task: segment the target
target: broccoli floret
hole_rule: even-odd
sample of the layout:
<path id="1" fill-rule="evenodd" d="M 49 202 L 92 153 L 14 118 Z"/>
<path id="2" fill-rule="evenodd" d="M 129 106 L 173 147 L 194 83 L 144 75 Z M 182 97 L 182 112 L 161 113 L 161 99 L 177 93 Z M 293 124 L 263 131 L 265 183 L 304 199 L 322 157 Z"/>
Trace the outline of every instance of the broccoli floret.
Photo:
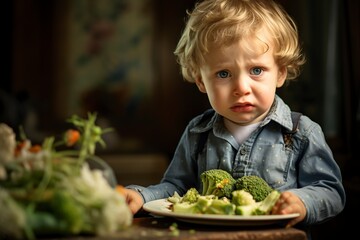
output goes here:
<path id="1" fill-rule="evenodd" d="M 174 203 L 172 207 L 172 211 L 178 213 L 184 213 L 188 214 L 201 213 L 197 205 L 197 203 L 183 202 L 176 202 L 178 203 Z"/>
<path id="2" fill-rule="evenodd" d="M 254 201 L 252 204 L 242 205 L 237 205 L 235 209 L 235 214 L 238 215 L 246 216 L 257 215 L 265 215 L 270 214 L 271 211 L 273 207 L 279 198 L 280 196 L 280 192 L 276 190 L 272 190 L 266 197 L 263 201 L 257 202 Z"/>
<path id="3" fill-rule="evenodd" d="M 202 190 L 202 195 L 214 195 L 220 198 L 225 196 L 226 197 L 231 198 L 231 194 L 234 189 L 235 185 L 235 179 L 231 176 L 232 175 L 224 170 L 218 169 L 212 169 L 204 172 L 200 175 L 201 180 L 203 185 Z"/>
<path id="4" fill-rule="evenodd" d="M 181 200 L 181 202 L 186 202 L 193 203 L 197 202 L 198 199 L 200 195 L 197 189 L 195 188 L 190 188 L 183 196 Z"/>
<path id="5" fill-rule="evenodd" d="M 253 197 L 256 202 L 258 202 L 264 200 L 267 195 L 272 191 L 274 190 L 273 188 L 269 186 L 267 182 L 265 180 L 258 176 L 252 175 L 248 175 L 250 176 L 244 176 L 237 179 L 236 178 L 235 189 L 238 190 L 244 190 L 250 193 Z"/>
<path id="6" fill-rule="evenodd" d="M 173 195 L 167 198 L 168 201 L 172 203 L 176 203 L 181 201 L 182 199 L 182 198 L 179 194 L 179 193 L 175 191 Z"/>
<path id="7" fill-rule="evenodd" d="M 236 206 L 235 210 L 235 214 L 237 215 L 248 216 L 254 215 L 254 214 L 260 203 L 261 202 L 254 202 L 253 204 L 245 205 L 240 205 Z"/>
<path id="8" fill-rule="evenodd" d="M 201 196 L 200 193 L 195 202 L 185 201 L 181 201 L 174 203 L 173 202 L 172 210 L 173 212 L 182 213 L 205 213 L 206 209 L 212 204 L 213 200 L 218 199 L 213 195 Z M 193 189 L 191 192 L 194 193 Z"/>
<path id="9" fill-rule="evenodd" d="M 234 190 L 233 193 L 233 197 L 231 200 L 225 197 L 219 198 L 214 195 L 203 195 L 198 196 L 197 201 L 193 202 L 186 201 L 173 203 L 172 210 L 174 212 L 180 213 L 199 214 L 208 214 L 237 215 L 247 216 L 258 215 L 265 215 L 269 214 L 280 196 L 280 192 L 278 190 L 274 190 L 270 192 L 263 201 L 256 202 L 249 193 L 244 190 Z"/>
<path id="10" fill-rule="evenodd" d="M 217 197 L 213 195 L 209 195 L 203 196 L 199 194 L 196 201 L 195 202 L 185 201 L 181 200 L 184 198 L 176 193 L 175 191 L 174 196 L 168 198 L 168 201 L 172 203 L 172 210 L 173 212 L 182 213 L 204 213 L 205 211 L 211 204 L 214 199 L 217 199 Z M 188 193 L 196 193 L 193 189 Z"/>
<path id="11" fill-rule="evenodd" d="M 232 192 L 232 200 L 231 198 L 232 203 L 236 205 L 236 206 L 251 205 L 255 203 L 256 202 L 253 197 L 250 193 L 244 190 L 236 190 Z"/>
<path id="12" fill-rule="evenodd" d="M 280 192 L 276 190 L 274 190 L 270 192 L 263 201 L 259 202 L 259 205 L 255 210 L 253 214 L 254 215 L 265 215 L 270 213 L 273 207 L 279 198 L 280 196 Z"/>
<path id="13" fill-rule="evenodd" d="M 197 208 L 198 208 L 200 212 L 204 213 L 209 206 L 210 206 L 212 202 L 215 198 L 215 196 L 211 195 L 208 195 L 204 196 L 199 196 L 198 200 L 197 201 Z"/>
<path id="14" fill-rule="evenodd" d="M 216 200 L 212 200 L 211 204 L 205 209 L 204 213 L 207 214 L 217 214 L 230 215 L 234 215 L 235 213 L 235 205 L 230 202 L 231 201 L 226 201 L 222 199 L 214 199 Z"/>

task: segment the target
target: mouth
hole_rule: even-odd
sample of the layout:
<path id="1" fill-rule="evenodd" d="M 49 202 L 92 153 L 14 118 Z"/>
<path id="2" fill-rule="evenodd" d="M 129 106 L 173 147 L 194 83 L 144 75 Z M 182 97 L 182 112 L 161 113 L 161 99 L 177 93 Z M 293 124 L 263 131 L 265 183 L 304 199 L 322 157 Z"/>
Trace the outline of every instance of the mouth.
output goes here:
<path id="1" fill-rule="evenodd" d="M 254 106 L 252 104 L 248 103 L 239 103 L 241 104 L 237 104 L 229 108 L 234 112 L 249 112 L 253 110 Z"/>

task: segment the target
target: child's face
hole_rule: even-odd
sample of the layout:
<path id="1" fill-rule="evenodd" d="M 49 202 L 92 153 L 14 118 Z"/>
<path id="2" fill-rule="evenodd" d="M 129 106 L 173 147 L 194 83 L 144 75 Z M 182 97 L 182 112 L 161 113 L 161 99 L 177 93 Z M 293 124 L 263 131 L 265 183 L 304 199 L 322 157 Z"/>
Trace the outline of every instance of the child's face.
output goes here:
<path id="1" fill-rule="evenodd" d="M 207 93 L 211 105 L 218 113 L 231 121 L 241 125 L 246 125 L 258 122 L 264 119 L 270 108 L 274 100 L 276 88 L 283 86 L 286 76 L 286 67 L 280 68 L 276 63 L 273 54 L 273 47 L 270 43 L 268 50 L 259 52 L 249 50 L 249 46 L 253 49 L 259 49 L 259 45 L 249 42 L 244 45 L 245 42 L 239 41 L 227 47 L 219 48 L 210 48 L 210 52 L 206 56 L 205 62 L 200 68 L 200 76 L 196 79 L 196 83 L 200 91 Z"/>

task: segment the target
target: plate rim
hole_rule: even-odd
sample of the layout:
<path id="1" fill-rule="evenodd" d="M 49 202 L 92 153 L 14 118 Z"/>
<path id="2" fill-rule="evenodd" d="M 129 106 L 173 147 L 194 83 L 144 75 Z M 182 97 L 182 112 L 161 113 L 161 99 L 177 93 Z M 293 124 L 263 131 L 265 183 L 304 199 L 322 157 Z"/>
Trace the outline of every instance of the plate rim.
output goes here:
<path id="1" fill-rule="evenodd" d="M 197 223 L 201 223 L 210 224 L 216 220 L 220 220 L 216 224 L 222 223 L 226 225 L 244 225 L 260 225 L 271 224 L 277 222 L 288 220 L 299 216 L 300 214 L 298 213 L 278 215 L 262 215 L 252 216 L 230 215 L 208 214 L 197 214 L 175 213 L 167 208 L 171 203 L 166 200 L 168 199 L 164 198 L 147 202 L 143 206 L 143 210 L 155 215 L 168 217 L 172 217 L 179 220 L 188 222 Z"/>

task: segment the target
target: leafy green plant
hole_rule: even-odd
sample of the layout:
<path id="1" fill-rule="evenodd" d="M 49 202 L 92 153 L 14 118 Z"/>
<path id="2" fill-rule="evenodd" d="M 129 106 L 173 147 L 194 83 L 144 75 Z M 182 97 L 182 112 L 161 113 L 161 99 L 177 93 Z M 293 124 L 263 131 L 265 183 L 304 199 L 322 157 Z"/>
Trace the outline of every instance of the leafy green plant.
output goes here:
<path id="1" fill-rule="evenodd" d="M 97 115 L 89 112 L 86 119 L 75 115 L 66 120 L 74 126 L 68 130 L 58 139 L 53 136 L 47 137 L 41 145 L 33 144 L 26 137 L 24 132 L 19 135 L 21 139 L 17 139 L 12 129 L 5 124 L 0 123 L 0 203 L 2 207 L 0 217 L 0 236 L 16 239 L 34 239 L 40 236 L 51 234 L 66 235 L 86 234 L 105 235 L 128 227 L 132 221 L 132 214 L 126 203 L 124 198 L 115 187 L 110 185 L 103 173 L 102 169 L 91 169 L 88 160 L 96 158 L 95 153 L 97 144 L 106 147 L 101 136 L 113 129 L 103 129 L 96 124 Z M 102 160 L 97 158 L 97 162 Z"/>

